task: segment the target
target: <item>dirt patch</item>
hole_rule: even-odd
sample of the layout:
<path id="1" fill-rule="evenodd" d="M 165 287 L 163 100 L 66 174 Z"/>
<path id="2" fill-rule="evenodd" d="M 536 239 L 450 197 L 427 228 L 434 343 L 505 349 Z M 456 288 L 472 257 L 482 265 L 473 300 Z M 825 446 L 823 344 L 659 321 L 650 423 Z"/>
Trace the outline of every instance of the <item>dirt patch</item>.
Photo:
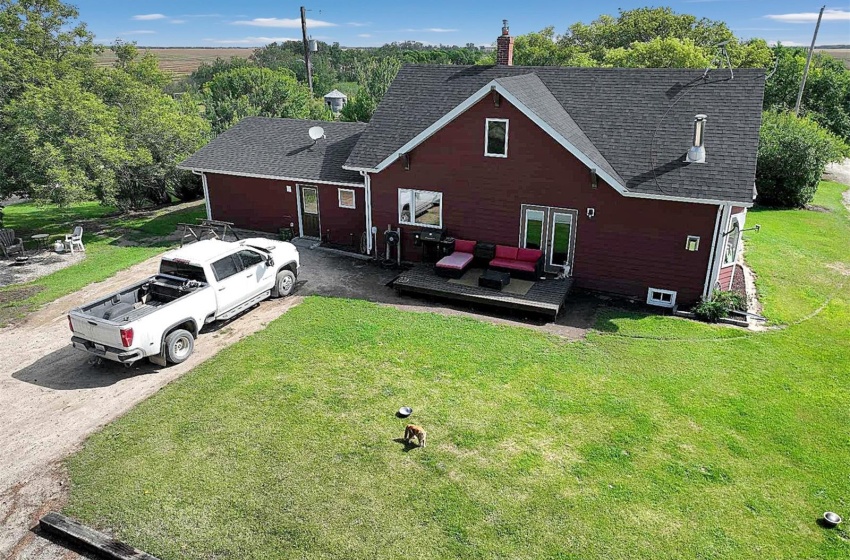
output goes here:
<path id="1" fill-rule="evenodd" d="M 832 213 L 832 210 L 826 207 L 818 205 L 807 204 L 805 207 L 806 210 L 817 212 L 826 213 Z"/>
<path id="2" fill-rule="evenodd" d="M 844 276 L 850 276 L 850 265 L 840 262 L 831 263 L 825 266 L 830 269 L 835 271 Z"/>
<path id="3" fill-rule="evenodd" d="M 25 300 L 39 293 L 44 290 L 44 286 L 28 286 L 24 287 L 18 288 L 0 291 L 0 304 L 6 304 Z"/>

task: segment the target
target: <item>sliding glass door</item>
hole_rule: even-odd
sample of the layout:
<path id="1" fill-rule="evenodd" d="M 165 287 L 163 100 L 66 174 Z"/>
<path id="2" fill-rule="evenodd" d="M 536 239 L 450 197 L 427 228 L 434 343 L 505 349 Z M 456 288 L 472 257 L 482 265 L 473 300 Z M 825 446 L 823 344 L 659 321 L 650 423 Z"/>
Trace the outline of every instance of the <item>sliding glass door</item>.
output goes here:
<path id="1" fill-rule="evenodd" d="M 573 264 L 575 241 L 575 227 L 577 219 L 577 211 L 575 210 L 543 206 L 523 205 L 522 209 L 520 235 L 520 247 L 543 250 L 545 257 L 545 268 L 547 272 L 558 273 L 566 267 L 570 275 Z"/>

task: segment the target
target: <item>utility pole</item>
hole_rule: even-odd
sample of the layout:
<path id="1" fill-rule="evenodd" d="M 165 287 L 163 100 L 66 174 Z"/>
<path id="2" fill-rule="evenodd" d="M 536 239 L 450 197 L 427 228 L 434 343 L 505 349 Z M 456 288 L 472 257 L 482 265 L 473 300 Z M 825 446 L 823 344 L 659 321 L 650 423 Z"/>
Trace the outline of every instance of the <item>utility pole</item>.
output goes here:
<path id="1" fill-rule="evenodd" d="M 795 107 L 795 116 L 798 116 L 800 111 L 803 93 L 815 44 L 825 5 L 820 10 L 812 41 L 810 47 L 807 57 Z"/>
<path id="2" fill-rule="evenodd" d="M 311 94 L 313 93 L 312 72 L 310 61 L 310 55 L 306 23 L 306 10 L 303 5 L 300 9 L 304 51 L 307 80 Z"/>

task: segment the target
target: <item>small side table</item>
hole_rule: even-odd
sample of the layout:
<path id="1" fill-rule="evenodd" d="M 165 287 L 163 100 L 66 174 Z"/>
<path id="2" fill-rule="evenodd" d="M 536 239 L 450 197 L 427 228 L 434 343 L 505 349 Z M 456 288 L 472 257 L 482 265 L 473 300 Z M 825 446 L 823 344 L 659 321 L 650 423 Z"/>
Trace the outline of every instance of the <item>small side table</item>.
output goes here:
<path id="1" fill-rule="evenodd" d="M 30 237 L 35 243 L 35 249 L 38 250 L 42 249 L 46 249 L 47 245 L 47 241 L 49 237 L 49 234 L 35 234 Z"/>

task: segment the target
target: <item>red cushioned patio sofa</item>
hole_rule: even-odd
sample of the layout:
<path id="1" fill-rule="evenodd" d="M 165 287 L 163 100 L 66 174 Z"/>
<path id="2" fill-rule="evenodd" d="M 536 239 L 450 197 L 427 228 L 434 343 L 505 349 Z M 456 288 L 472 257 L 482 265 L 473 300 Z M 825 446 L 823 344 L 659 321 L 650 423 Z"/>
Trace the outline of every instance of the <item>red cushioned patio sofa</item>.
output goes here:
<path id="1" fill-rule="evenodd" d="M 489 268 L 506 271 L 517 277 L 522 277 L 533 280 L 537 280 L 543 273 L 543 252 L 539 250 L 496 245 L 495 258 L 489 262 Z"/>

